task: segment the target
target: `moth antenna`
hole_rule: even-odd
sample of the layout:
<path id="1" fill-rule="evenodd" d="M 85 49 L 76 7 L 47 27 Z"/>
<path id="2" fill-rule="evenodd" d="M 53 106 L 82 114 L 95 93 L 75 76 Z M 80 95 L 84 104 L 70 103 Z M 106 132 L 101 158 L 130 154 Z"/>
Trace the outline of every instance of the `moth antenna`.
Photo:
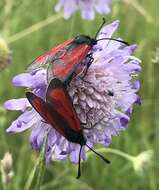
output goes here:
<path id="1" fill-rule="evenodd" d="M 131 45 L 129 43 L 125 41 L 112 38 L 101 38 L 103 39 L 99 39 L 95 41 L 107 40 L 111 40 L 119 42 L 124 44 L 128 46 Z M 97 32 L 96 33 L 95 38 L 96 40 L 97 36 L 102 28 L 106 22 L 105 18 L 103 16 L 103 21 L 99 28 Z"/>
<path id="2" fill-rule="evenodd" d="M 98 34 L 106 22 L 105 18 L 103 16 L 102 20 L 103 18 L 103 21 L 95 35 L 95 39 L 96 39 Z"/>
<path id="3" fill-rule="evenodd" d="M 78 173 L 76 179 L 79 179 L 81 175 L 81 163 L 80 165 L 81 161 L 81 157 L 82 145 L 80 148 L 79 154 L 78 167 Z"/>
<path id="4" fill-rule="evenodd" d="M 110 163 L 110 161 L 100 154 L 94 150 L 86 144 L 85 144 L 89 149 L 97 155 L 105 162 L 108 164 Z"/>
<path id="5" fill-rule="evenodd" d="M 127 42 L 122 40 L 120 40 L 113 38 L 102 38 L 95 41 L 98 41 L 96 42 L 103 40 L 110 40 L 119 42 L 125 44 L 127 46 L 131 45 Z"/>

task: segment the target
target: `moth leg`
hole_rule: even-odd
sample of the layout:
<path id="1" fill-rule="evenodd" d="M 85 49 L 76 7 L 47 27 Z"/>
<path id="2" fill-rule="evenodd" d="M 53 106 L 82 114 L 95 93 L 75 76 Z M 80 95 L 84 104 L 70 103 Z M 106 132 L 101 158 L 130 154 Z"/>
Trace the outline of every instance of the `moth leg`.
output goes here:
<path id="1" fill-rule="evenodd" d="M 90 84 L 91 84 L 91 82 L 84 80 L 85 74 L 84 75 L 84 76 L 78 78 L 80 79 L 84 82 Z"/>
<path id="2" fill-rule="evenodd" d="M 93 128 L 82 127 L 83 130 L 91 130 Z"/>
<path id="3" fill-rule="evenodd" d="M 82 126 L 82 129 L 85 130 L 90 130 L 91 128 L 86 127 Z M 85 123 L 81 122 L 81 125 L 87 125 L 87 123 Z"/>
<path id="4" fill-rule="evenodd" d="M 81 175 L 81 157 L 82 145 L 80 148 L 79 154 L 78 167 L 78 173 L 76 179 L 79 179 Z"/>
<path id="5" fill-rule="evenodd" d="M 87 74 L 88 70 L 91 64 L 93 63 L 94 59 L 92 55 L 92 53 L 90 53 L 86 56 L 89 58 L 89 62 L 87 64 L 86 70 L 84 71 L 84 75 L 81 77 L 84 78 Z"/>
<path id="6" fill-rule="evenodd" d="M 68 79 L 64 80 L 63 84 L 66 86 L 70 86 L 69 85 L 72 80 L 76 75 L 76 74 L 77 73 L 73 72 L 69 75 L 70 76 L 66 78 Z"/>
<path id="7" fill-rule="evenodd" d="M 46 124 L 47 124 L 49 123 L 44 120 L 42 120 L 40 121 Z"/>
<path id="8" fill-rule="evenodd" d="M 77 74 L 76 79 L 79 79 L 86 83 L 91 84 L 91 82 L 84 80 L 84 76 L 78 76 Z M 81 74 L 83 72 L 82 70 Z M 80 74 L 79 73 L 79 75 L 80 75 Z"/>

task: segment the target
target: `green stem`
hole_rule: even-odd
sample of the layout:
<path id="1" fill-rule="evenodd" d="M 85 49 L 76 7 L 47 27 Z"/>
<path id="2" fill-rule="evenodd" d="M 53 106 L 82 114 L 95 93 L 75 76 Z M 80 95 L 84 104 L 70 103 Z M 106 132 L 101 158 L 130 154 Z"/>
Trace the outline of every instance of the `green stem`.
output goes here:
<path id="1" fill-rule="evenodd" d="M 133 161 L 134 160 L 134 156 L 132 156 L 119 150 L 110 148 L 100 148 L 95 151 L 105 153 L 110 153 L 115 154 L 124 158 L 130 161 Z M 92 154 L 91 150 L 90 152 L 88 152 L 87 156 L 88 154 L 88 156 Z"/>
<path id="2" fill-rule="evenodd" d="M 29 190 L 33 189 L 36 190 L 40 190 L 40 188 L 42 180 L 44 174 L 45 166 L 45 155 L 46 149 L 47 137 L 48 133 L 46 133 L 44 138 L 44 142 L 43 143 L 42 148 L 39 159 L 37 161 L 31 173 L 30 174 L 28 179 L 24 188 L 24 190 Z M 36 180 L 36 184 L 34 185 L 35 180 Z M 34 186 L 35 188 L 32 187 Z"/>
<path id="3" fill-rule="evenodd" d="M 11 43 L 12 43 L 32 33 L 52 23 L 58 20 L 58 19 L 62 18 L 63 14 L 61 12 L 61 14 L 54 16 L 54 15 L 49 17 L 46 19 L 35 24 L 30 27 L 27 27 L 29 28 L 22 30 L 24 31 L 19 32 L 12 36 L 8 38 L 8 44 Z"/>
<path id="4" fill-rule="evenodd" d="M 31 189 L 32 184 L 34 179 L 35 173 L 36 175 L 36 170 L 39 164 L 40 159 L 38 159 L 38 160 L 34 166 L 33 170 L 31 172 L 31 174 L 30 174 L 28 179 L 24 188 L 24 190 L 28 190 Z"/>
<path id="5" fill-rule="evenodd" d="M 73 33 L 73 30 L 75 22 L 75 16 L 71 18 L 70 33 L 69 31 L 68 38 L 71 38 Z"/>
<path id="6" fill-rule="evenodd" d="M 3 32 L 5 36 L 9 36 L 9 35 L 10 29 L 9 31 L 10 21 L 11 19 L 10 18 L 13 5 L 13 1 L 11 0 L 5 0 L 4 15 L 4 23 Z"/>
<path id="7" fill-rule="evenodd" d="M 138 1 L 134 0 L 122 0 L 127 4 L 133 6 L 141 15 L 145 17 L 147 21 L 151 23 L 153 20 L 151 15 L 149 15 L 147 11 L 140 5 Z"/>
<path id="8" fill-rule="evenodd" d="M 4 182 L 3 185 L 3 190 L 7 190 L 7 186 Z"/>
<path id="9" fill-rule="evenodd" d="M 48 133 L 46 133 L 44 139 L 43 146 L 42 144 L 42 149 L 39 160 L 39 164 L 37 170 L 38 168 L 38 172 L 37 181 L 35 186 L 35 190 L 40 190 L 41 183 L 44 175 L 45 165 L 45 163 L 46 165 L 45 160 L 46 146 Z"/>
<path id="10" fill-rule="evenodd" d="M 65 176 L 67 176 L 69 171 L 70 171 L 70 168 L 68 168 L 62 172 L 58 175 L 56 175 L 58 176 L 53 179 L 55 180 L 48 182 L 50 183 L 45 184 L 40 188 L 43 190 L 44 190 L 55 187 L 56 185 L 60 184 L 61 179 Z"/>

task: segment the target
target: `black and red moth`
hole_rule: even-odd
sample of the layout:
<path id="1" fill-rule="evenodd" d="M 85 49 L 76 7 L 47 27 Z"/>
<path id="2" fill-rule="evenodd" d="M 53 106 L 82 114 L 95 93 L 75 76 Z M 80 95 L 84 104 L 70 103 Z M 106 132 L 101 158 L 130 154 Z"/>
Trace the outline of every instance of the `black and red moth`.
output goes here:
<path id="1" fill-rule="evenodd" d="M 97 44 L 98 41 L 103 40 L 112 40 L 120 42 L 126 45 L 130 45 L 126 42 L 121 40 L 110 38 L 105 38 L 96 40 L 96 38 L 99 32 L 105 23 L 105 19 L 103 19 L 103 22 L 98 31 L 96 34 L 95 38 L 92 38 L 88 36 L 84 35 L 80 35 L 66 41 L 58 46 L 51 49 L 38 57 L 29 65 L 28 70 L 33 70 L 37 69 L 43 65 L 47 64 L 49 65 L 47 71 L 47 77 L 48 81 L 54 77 L 58 78 L 67 84 L 72 80 L 72 78 L 78 74 L 77 70 L 79 65 L 86 57 L 88 58 L 88 62 L 86 66 L 85 66 L 83 70 L 84 74 L 84 77 L 89 67 L 93 61 L 93 59 L 91 51 L 93 46 Z"/>
<path id="2" fill-rule="evenodd" d="M 31 92 L 26 92 L 26 96 L 30 103 L 33 107 L 40 115 L 45 121 L 45 122 L 49 124 L 70 142 L 76 143 L 80 145 L 79 158 L 78 167 L 78 171 L 77 180 L 81 175 L 80 165 L 81 155 L 81 150 L 83 146 L 86 146 L 92 151 L 96 154 L 107 163 L 110 163 L 110 161 L 103 157 L 103 156 L 96 152 L 90 147 L 86 144 L 86 140 L 83 134 L 83 129 L 81 125 L 82 125 L 73 106 L 72 100 L 71 99 L 66 89 L 66 85 L 60 80 L 56 78 L 52 79 L 48 87 L 46 95 L 46 101 L 45 101 Z"/>

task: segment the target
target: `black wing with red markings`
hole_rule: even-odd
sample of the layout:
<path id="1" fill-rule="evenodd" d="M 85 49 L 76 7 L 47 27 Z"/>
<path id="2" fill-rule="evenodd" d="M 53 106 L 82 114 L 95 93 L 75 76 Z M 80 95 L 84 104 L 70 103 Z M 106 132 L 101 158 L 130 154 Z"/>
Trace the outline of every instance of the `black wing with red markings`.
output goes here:
<path id="1" fill-rule="evenodd" d="M 87 55 L 90 50 L 90 46 L 89 46 L 86 44 L 77 45 L 76 42 L 74 46 L 72 42 L 72 46 L 74 47 L 70 52 L 70 50 L 61 58 L 57 58 L 59 59 L 54 60 L 53 64 L 49 64 L 49 66 L 47 72 L 48 81 L 54 77 L 55 79 L 55 77 L 59 79 L 64 82 L 65 81 L 71 81 L 73 77 L 79 74 L 79 72 L 83 72 L 81 71 L 85 69 L 83 68 L 88 66 L 86 64 L 85 66 L 80 64 L 82 61 Z M 71 47 L 71 44 L 70 45 Z"/>
<path id="2" fill-rule="evenodd" d="M 70 47 L 70 43 L 75 39 L 70 39 L 66 41 L 56 47 L 53 48 L 49 50 L 43 54 L 37 57 L 27 68 L 29 70 L 34 70 L 42 66 L 43 65 L 49 63 L 47 62 L 52 62 L 58 58 L 62 58 L 67 51 L 67 47 L 66 49 L 67 46 Z"/>
<path id="3" fill-rule="evenodd" d="M 57 106 L 56 110 L 57 110 L 58 113 L 68 121 L 69 121 L 70 127 L 71 128 L 76 131 L 81 131 L 81 124 L 76 112 L 73 106 L 72 100 L 71 99 L 67 91 L 65 86 L 59 79 L 55 78 L 50 83 L 48 87 L 46 97 L 46 101 L 53 105 L 54 105 L 55 102 L 59 104 L 61 104 L 61 106 Z"/>
<path id="4" fill-rule="evenodd" d="M 37 96 L 31 92 L 26 92 L 26 96 L 30 103 L 33 107 L 40 115 L 44 120 L 54 128 L 63 136 L 68 140 L 75 143 L 82 144 L 82 145 L 86 143 L 85 139 L 84 139 L 81 127 L 80 121 L 76 113 L 74 108 L 70 97 L 62 82 L 59 79 L 55 78 L 50 83 L 47 91 L 46 98 L 46 102 L 41 98 Z"/>
<path id="5" fill-rule="evenodd" d="M 38 69 L 48 63 L 47 68 L 47 78 L 49 82 L 54 77 L 58 78 L 64 82 L 69 83 L 72 79 L 72 78 L 78 74 L 77 68 L 83 60 L 88 54 L 88 53 L 91 49 L 94 43 L 90 37 L 82 35 L 81 35 L 74 38 L 68 40 L 59 45 L 58 46 L 51 49 L 38 57 L 29 65 L 27 69 L 31 71 Z"/>
<path id="6" fill-rule="evenodd" d="M 31 92 L 26 92 L 26 96 L 30 103 L 33 107 L 40 115 L 46 122 L 47 123 L 54 127 L 61 135 L 65 136 L 64 130 L 63 128 L 62 122 L 66 125 L 67 122 L 63 121 L 63 119 L 50 104 L 46 102 L 42 99 Z M 62 127 L 60 127 L 61 125 Z"/>

